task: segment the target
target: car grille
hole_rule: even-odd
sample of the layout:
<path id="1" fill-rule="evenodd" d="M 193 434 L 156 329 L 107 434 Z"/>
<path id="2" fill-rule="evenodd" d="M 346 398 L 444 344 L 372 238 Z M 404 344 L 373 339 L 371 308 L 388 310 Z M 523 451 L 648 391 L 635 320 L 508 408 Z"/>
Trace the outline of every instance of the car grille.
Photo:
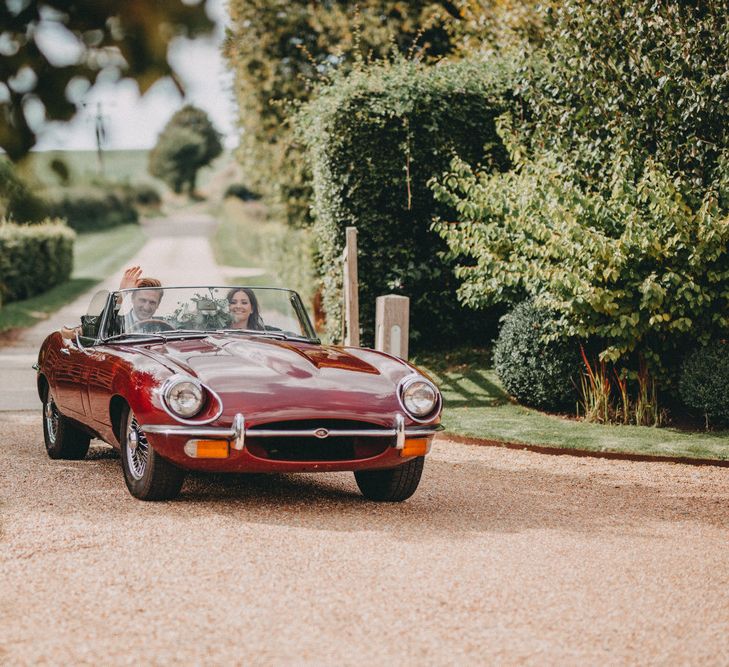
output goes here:
<path id="1" fill-rule="evenodd" d="M 342 461 L 368 459 L 383 453 L 387 448 L 395 445 L 396 437 L 368 436 L 329 436 L 324 438 L 296 436 L 288 437 L 255 437 L 255 429 L 266 430 L 292 431 L 324 429 L 331 430 L 357 430 L 362 431 L 383 429 L 381 425 L 349 420 L 325 420 L 302 420 L 278 422 L 257 425 L 248 429 L 246 440 L 246 449 L 256 457 L 272 460 L 300 462 L 317 461 Z"/>

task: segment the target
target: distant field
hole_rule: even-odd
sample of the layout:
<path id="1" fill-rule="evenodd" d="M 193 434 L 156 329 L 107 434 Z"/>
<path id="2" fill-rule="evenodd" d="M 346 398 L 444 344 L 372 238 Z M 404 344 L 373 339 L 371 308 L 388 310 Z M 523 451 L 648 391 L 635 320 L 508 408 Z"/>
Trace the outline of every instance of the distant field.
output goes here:
<path id="1" fill-rule="evenodd" d="M 62 160 L 68 167 L 71 185 L 88 185 L 99 179 L 134 184 L 148 183 L 153 185 L 162 193 L 168 191 L 167 185 L 151 176 L 147 170 L 149 150 L 118 150 L 103 152 L 104 169 L 102 173 L 96 151 L 58 151 L 32 152 L 30 155 L 29 170 L 42 187 L 52 187 L 60 185 L 59 178 L 49 166 L 54 159 Z M 233 159 L 231 153 L 224 153 L 208 167 L 200 170 L 198 178 L 198 187 L 204 187 L 220 173 L 228 169 Z"/>
<path id="2" fill-rule="evenodd" d="M 30 167 L 36 179 L 44 186 L 59 186 L 59 179 L 50 167 L 52 161 L 57 158 L 65 163 L 70 173 L 71 183 L 77 185 L 88 184 L 102 177 L 108 180 L 133 183 L 151 183 L 162 189 L 165 185 L 148 174 L 147 168 L 148 150 L 121 150 L 117 151 L 104 151 L 104 169 L 102 174 L 95 151 L 61 151 L 31 152 L 30 157 Z"/>

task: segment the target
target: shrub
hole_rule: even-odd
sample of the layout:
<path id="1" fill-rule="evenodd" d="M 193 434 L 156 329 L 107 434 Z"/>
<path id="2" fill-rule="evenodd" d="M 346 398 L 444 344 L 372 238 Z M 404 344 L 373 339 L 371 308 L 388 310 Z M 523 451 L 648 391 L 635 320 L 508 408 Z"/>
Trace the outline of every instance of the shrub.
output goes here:
<path id="1" fill-rule="evenodd" d="M 41 224 L 29 225 L 19 225 L 0 219 L 0 296 L 3 302 L 22 300 L 43 292 L 69 279 L 73 266 L 73 246 L 75 235 L 66 225 L 57 220 L 48 220 Z"/>
<path id="2" fill-rule="evenodd" d="M 68 186 L 71 181 L 71 172 L 67 163 L 62 159 L 55 157 L 49 163 L 50 171 L 54 174 L 62 186 Z"/>
<path id="3" fill-rule="evenodd" d="M 150 208 L 159 208 L 161 205 L 161 198 L 157 189 L 150 184 L 143 183 L 139 184 L 125 184 L 119 188 L 120 192 L 128 202 L 135 207 Z"/>
<path id="4" fill-rule="evenodd" d="M 682 365 L 679 386 L 680 396 L 686 406 L 700 411 L 705 416 L 707 427 L 710 419 L 725 422 L 729 421 L 729 347 L 725 341 L 715 341 L 706 346 L 697 348 L 687 356 Z"/>
<path id="5" fill-rule="evenodd" d="M 507 391 L 521 403 L 538 408 L 555 409 L 573 406 L 577 397 L 576 384 L 581 368 L 579 348 L 576 341 L 545 341 L 546 337 L 555 333 L 554 314 L 529 300 L 520 304 L 503 318 L 503 324 L 494 349 L 494 366 L 499 377 Z"/>
<path id="6" fill-rule="evenodd" d="M 0 216 L 18 223 L 31 223 L 38 222 L 48 216 L 48 210 L 46 202 L 40 197 L 33 193 L 29 186 L 17 175 L 11 163 L 0 156 Z"/>
<path id="7" fill-rule="evenodd" d="M 233 197 L 240 199 L 242 201 L 251 201 L 260 199 L 260 195 L 252 191 L 242 184 L 234 183 L 227 187 L 224 194 L 224 198 Z"/>
<path id="8" fill-rule="evenodd" d="M 450 262 L 441 255 L 447 247 L 430 228 L 434 214 L 447 214 L 451 209 L 438 205 L 427 185 L 429 179 L 445 170 L 454 151 L 476 162 L 483 162 L 498 170 L 508 166 L 507 157 L 493 122 L 507 104 L 510 69 L 504 61 L 485 64 L 457 63 L 428 68 L 415 62 L 403 62 L 392 65 L 371 66 L 334 80 L 297 118 L 298 134 L 306 144 L 313 175 L 315 233 L 329 338 L 338 340 L 341 329 L 342 287 L 341 257 L 346 227 L 354 224 L 358 230 L 358 265 L 363 345 L 373 344 L 375 298 L 391 292 L 411 297 L 410 330 L 414 347 L 441 345 L 480 337 L 487 340 L 495 318 L 489 313 L 478 313 L 458 304 L 453 296 L 457 285 Z"/>
<path id="9" fill-rule="evenodd" d="M 461 162 L 435 186 L 438 198 L 457 209 L 461 223 L 436 225 L 454 255 L 461 257 L 456 273 L 463 281 L 458 293 L 463 302 L 476 307 L 516 299 L 525 294 L 538 297 L 541 303 L 558 312 L 556 336 L 603 340 L 602 359 L 615 362 L 642 354 L 660 386 L 668 386 L 676 380 L 679 352 L 688 345 L 722 337 L 729 328 L 729 218 L 718 208 L 716 194 L 710 191 L 696 208 L 689 205 L 664 169 L 650 161 L 637 184 L 625 176 L 617 161 L 611 178 L 612 192 L 607 196 L 584 187 L 578 168 L 549 154 L 505 174 L 476 174 Z"/>
<path id="10" fill-rule="evenodd" d="M 53 217 L 66 219 L 68 226 L 79 232 L 96 231 L 123 224 L 138 222 L 138 214 L 131 200 L 130 194 L 118 189 L 106 189 L 86 187 L 80 187 L 63 190 L 50 196 L 49 208 Z"/>

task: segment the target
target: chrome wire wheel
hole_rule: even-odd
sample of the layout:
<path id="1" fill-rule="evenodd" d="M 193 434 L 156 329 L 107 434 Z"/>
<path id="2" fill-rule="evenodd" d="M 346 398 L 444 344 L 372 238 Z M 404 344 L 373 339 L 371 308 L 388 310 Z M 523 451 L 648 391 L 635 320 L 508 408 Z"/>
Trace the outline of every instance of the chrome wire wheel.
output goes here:
<path id="1" fill-rule="evenodd" d="M 122 450 L 121 460 L 125 483 L 131 494 L 138 499 L 148 501 L 168 500 L 176 497 L 180 492 L 186 472 L 159 455 L 148 441 L 147 437 L 132 410 L 128 406 L 123 409 L 121 417 L 122 427 L 119 440 Z"/>
<path id="2" fill-rule="evenodd" d="M 83 430 L 76 424 L 65 417 L 58 408 L 48 388 L 46 388 L 47 394 L 44 400 L 42 418 L 44 441 L 46 452 L 51 459 L 82 460 L 88 452 L 91 437 L 89 433 Z"/>
<path id="3" fill-rule="evenodd" d="M 56 443 L 60 417 L 53 399 L 49 396 L 46 403 L 44 413 L 48 442 L 52 445 Z"/>
<path id="4" fill-rule="evenodd" d="M 126 437 L 126 453 L 128 468 L 130 473 L 134 479 L 141 480 L 145 473 L 147 467 L 149 456 L 149 446 L 145 435 L 134 416 L 129 421 Z"/>

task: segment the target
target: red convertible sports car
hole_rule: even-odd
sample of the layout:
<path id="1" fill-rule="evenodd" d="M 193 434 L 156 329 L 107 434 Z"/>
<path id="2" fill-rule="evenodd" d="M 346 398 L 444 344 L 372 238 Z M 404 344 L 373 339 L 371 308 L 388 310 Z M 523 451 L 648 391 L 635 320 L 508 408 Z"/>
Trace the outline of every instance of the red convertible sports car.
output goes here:
<path id="1" fill-rule="evenodd" d="M 378 501 L 403 501 L 416 491 L 433 436 L 439 428 L 442 397 L 432 381 L 402 359 L 369 349 L 321 345 L 297 293 L 280 288 L 206 287 L 146 288 L 96 294 L 73 339 L 54 332 L 43 342 L 36 367 L 39 397 L 43 403 L 44 440 L 49 457 L 56 459 L 83 459 L 92 437 L 98 437 L 120 450 L 124 477 L 131 495 L 143 500 L 171 499 L 179 493 L 187 470 L 226 472 L 290 472 L 353 471 L 363 496 Z"/>

